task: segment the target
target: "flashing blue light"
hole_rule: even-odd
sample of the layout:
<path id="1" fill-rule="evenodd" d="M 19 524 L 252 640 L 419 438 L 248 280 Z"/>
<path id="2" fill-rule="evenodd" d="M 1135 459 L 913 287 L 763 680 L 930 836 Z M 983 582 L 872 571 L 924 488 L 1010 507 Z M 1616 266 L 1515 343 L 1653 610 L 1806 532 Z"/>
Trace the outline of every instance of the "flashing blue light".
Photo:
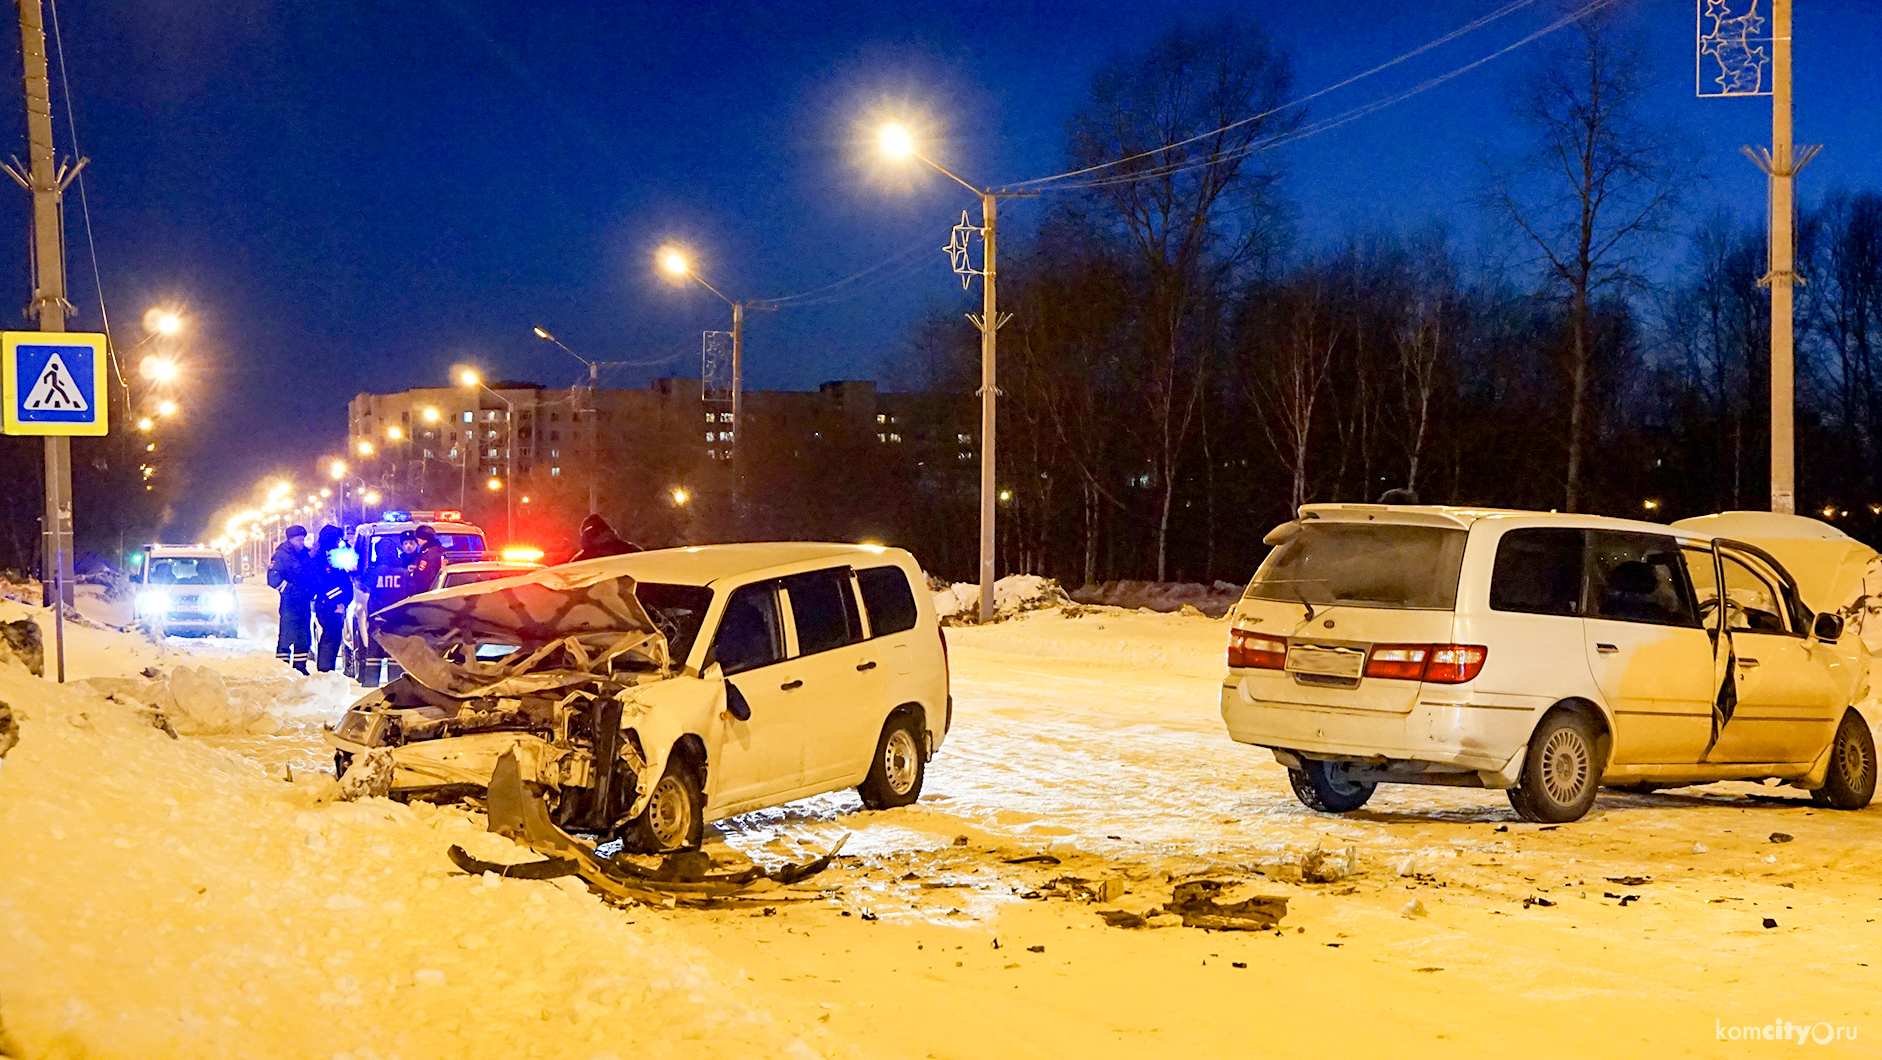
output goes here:
<path id="1" fill-rule="evenodd" d="M 387 522 L 411 522 L 411 513 L 406 511 L 387 511 L 382 514 L 382 521 Z"/>
<path id="2" fill-rule="evenodd" d="M 335 569 L 349 572 L 357 570 L 358 564 L 358 553 L 353 548 L 342 546 L 332 549 L 328 554 L 330 563 Z"/>

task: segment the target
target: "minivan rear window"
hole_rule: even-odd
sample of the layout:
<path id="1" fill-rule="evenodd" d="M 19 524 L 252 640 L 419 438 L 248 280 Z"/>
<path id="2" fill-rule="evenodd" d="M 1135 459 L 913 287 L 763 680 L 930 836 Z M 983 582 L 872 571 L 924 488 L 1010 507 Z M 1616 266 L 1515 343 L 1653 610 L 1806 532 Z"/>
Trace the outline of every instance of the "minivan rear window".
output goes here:
<path id="1" fill-rule="evenodd" d="M 1401 524 L 1308 521 L 1268 556 L 1246 590 L 1246 598 L 1304 602 L 1311 604 L 1413 609 L 1453 609 L 1466 537 L 1465 530 Z"/>
<path id="2" fill-rule="evenodd" d="M 873 636 L 883 636 L 913 629 L 917 623 L 918 611 L 907 577 L 900 567 L 887 566 L 856 571 L 857 581 L 863 597 Z"/>

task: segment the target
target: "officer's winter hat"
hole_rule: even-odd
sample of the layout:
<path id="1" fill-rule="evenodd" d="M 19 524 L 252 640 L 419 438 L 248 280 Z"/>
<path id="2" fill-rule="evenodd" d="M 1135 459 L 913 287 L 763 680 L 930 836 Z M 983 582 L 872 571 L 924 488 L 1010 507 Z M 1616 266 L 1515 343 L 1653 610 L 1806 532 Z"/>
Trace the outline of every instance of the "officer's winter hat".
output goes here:
<path id="1" fill-rule="evenodd" d="M 285 532 L 285 537 L 289 539 L 296 537 L 306 537 L 308 533 L 307 527 L 297 524 L 288 526 Z"/>

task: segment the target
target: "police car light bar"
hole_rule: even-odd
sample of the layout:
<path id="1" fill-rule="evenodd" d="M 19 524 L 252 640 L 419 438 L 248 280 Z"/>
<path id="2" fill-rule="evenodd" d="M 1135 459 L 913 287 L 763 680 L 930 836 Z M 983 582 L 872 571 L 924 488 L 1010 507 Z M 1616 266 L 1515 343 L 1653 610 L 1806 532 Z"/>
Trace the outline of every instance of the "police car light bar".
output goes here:
<path id="1" fill-rule="evenodd" d="M 412 513 L 404 511 L 388 511 L 382 513 L 381 521 L 386 522 L 412 522 Z"/>

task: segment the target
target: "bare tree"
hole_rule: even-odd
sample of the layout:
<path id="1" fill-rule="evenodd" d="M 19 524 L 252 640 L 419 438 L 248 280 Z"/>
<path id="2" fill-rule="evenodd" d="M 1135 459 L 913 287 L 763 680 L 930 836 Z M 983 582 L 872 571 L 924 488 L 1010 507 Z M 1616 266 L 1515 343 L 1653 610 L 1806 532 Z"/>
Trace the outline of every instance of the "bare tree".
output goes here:
<path id="1" fill-rule="evenodd" d="M 1574 511 L 1582 501 L 1583 455 L 1590 436 L 1589 399 L 1593 336 L 1592 297 L 1608 288 L 1626 288 L 1639 279 L 1634 253 L 1640 237 L 1660 231 L 1678 197 L 1688 152 L 1678 137 L 1645 124 L 1637 114 L 1643 99 L 1642 60 L 1632 47 L 1623 43 L 1608 16 L 1595 15 L 1576 21 L 1568 44 L 1515 89 L 1514 114 L 1535 136 L 1535 148 L 1516 173 L 1494 176 L 1491 198 L 1536 249 L 1551 281 L 1564 292 L 1569 333 L 1566 507 Z"/>
<path id="2" fill-rule="evenodd" d="M 1291 477 L 1290 513 L 1305 503 L 1310 493 L 1309 468 L 1317 415 L 1337 346 L 1337 332 L 1326 306 L 1324 279 L 1305 276 L 1287 291 L 1277 292 L 1270 305 L 1279 318 L 1254 341 L 1267 349 L 1257 355 L 1249 396 L 1261 414 L 1258 418 L 1275 452 Z"/>
<path id="3" fill-rule="evenodd" d="M 1145 416 L 1128 420 L 1155 468 L 1159 500 L 1157 519 L 1157 578 L 1167 578 L 1170 522 L 1180 471 L 1178 464 L 1198 419 L 1210 350 L 1219 335 L 1219 304 L 1227 276 L 1272 241 L 1281 215 L 1273 199 L 1281 170 L 1262 149 L 1298 124 L 1299 109 L 1279 110 L 1292 84 L 1288 62 L 1259 30 L 1228 18 L 1206 26 L 1179 24 L 1141 55 L 1109 63 L 1094 79 L 1092 102 L 1071 124 L 1072 159 L 1083 168 L 1113 163 L 1090 176 L 1092 220 L 1132 252 L 1145 284 L 1141 386 Z"/>

